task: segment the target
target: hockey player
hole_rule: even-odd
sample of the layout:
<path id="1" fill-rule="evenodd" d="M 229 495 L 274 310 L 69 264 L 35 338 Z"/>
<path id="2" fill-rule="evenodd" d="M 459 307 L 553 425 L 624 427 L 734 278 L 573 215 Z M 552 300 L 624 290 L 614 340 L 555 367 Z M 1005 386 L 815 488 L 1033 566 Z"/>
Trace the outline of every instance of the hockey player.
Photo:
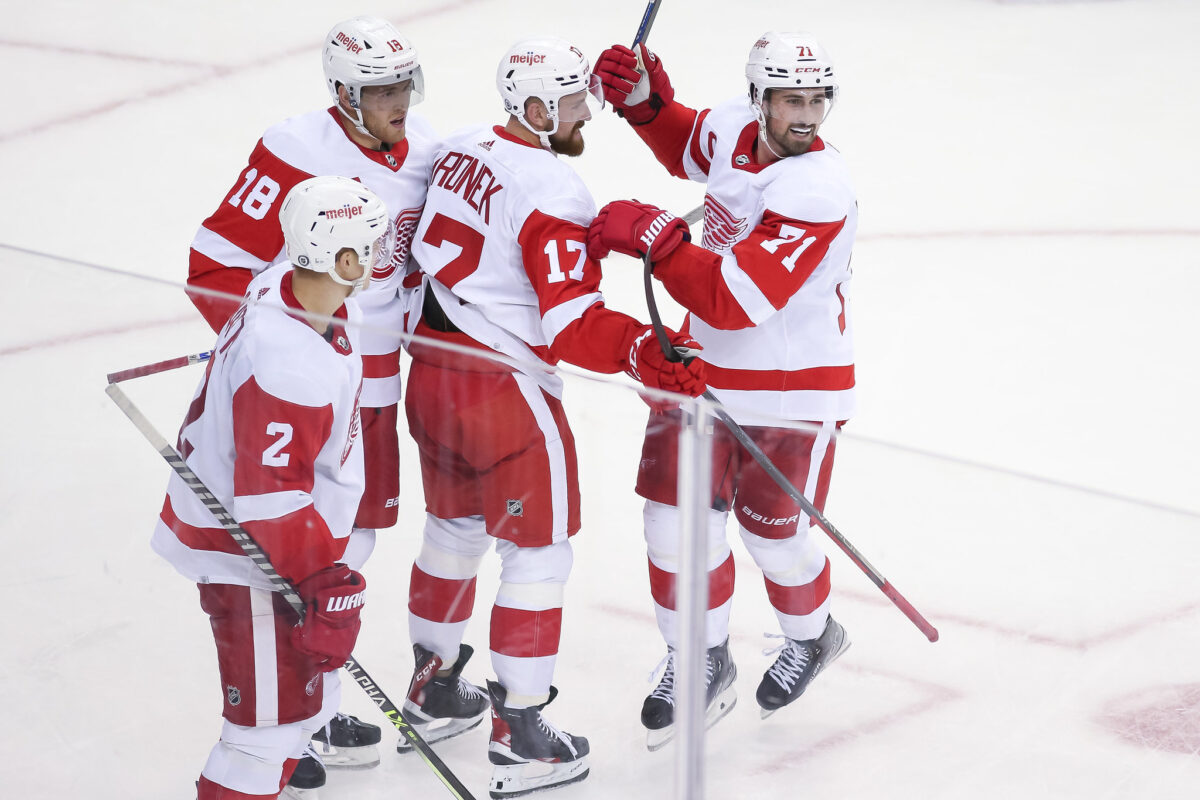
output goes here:
<path id="1" fill-rule="evenodd" d="M 297 184 L 281 202 L 278 217 L 284 231 L 288 261 L 263 270 L 248 285 L 244 302 L 221 330 L 205 376 L 197 390 L 179 434 L 178 449 L 197 476 L 264 550 L 276 571 L 294 586 L 307 607 L 303 622 L 183 479 L 173 473 L 151 545 L 182 574 L 199 584 L 201 606 L 209 616 L 217 650 L 225 723 L 197 784 L 199 800 L 276 797 L 287 782 L 311 738 L 335 713 L 341 689 L 337 671 L 351 653 L 359 628 L 366 581 L 344 561 L 364 481 L 358 398 L 362 382 L 359 330 L 362 313 L 351 296 L 370 282 L 372 271 L 391 258 L 390 215 L 382 200 L 357 182 L 343 177 L 316 177 Z"/>
<path id="2" fill-rule="evenodd" d="M 850 257 L 857 224 L 856 198 L 842 156 L 817 135 L 837 97 L 838 87 L 829 56 L 810 34 L 768 32 L 753 43 L 746 67 L 748 95 L 699 112 L 678 103 L 660 60 L 641 45 L 638 52 L 614 44 L 596 62 L 606 98 L 674 176 L 706 182 L 703 248 L 687 243 L 653 262 L 653 274 L 689 313 L 685 329 L 701 343 L 711 391 L 791 482 L 823 510 L 829 486 L 837 429 L 854 411 L 854 373 L 849 306 Z M 744 544 L 762 573 L 785 640 L 755 692 L 764 717 L 800 697 L 814 677 L 849 646 L 844 630 L 829 614 L 830 565 L 802 512 L 723 427 L 715 435 L 708 553 L 709 587 L 707 622 L 708 725 L 726 714 L 736 700 L 734 664 L 729 653 L 728 624 L 735 568 L 725 533 L 726 518 L 732 509 Z M 652 592 L 659 626 L 668 646 L 665 673 L 641 710 L 650 749 L 658 748 L 673 736 L 675 651 L 678 633 L 674 601 L 679 548 L 675 486 L 676 428 L 652 418 L 645 439 L 636 491 L 645 499 L 644 518 Z M 653 216 L 659 209 L 620 200 L 602 209 L 589 231 L 589 255 L 601 257 L 611 249 L 638 256 L 645 250 L 629 233 L 628 220 Z M 764 424 L 764 418 L 809 423 L 795 428 Z"/>
<path id="3" fill-rule="evenodd" d="M 591 115 L 588 99 L 601 93 L 582 51 L 558 38 L 519 41 L 501 58 L 496 81 L 508 115 L 506 124 L 479 126 L 452 134 L 436 155 L 428 197 L 413 242 L 413 256 L 429 276 L 418 335 L 460 346 L 457 351 L 414 342 L 406 400 L 409 429 L 419 448 L 427 511 L 423 542 L 410 578 L 410 631 L 419 660 L 406 707 L 431 737 L 458 733 L 477 722 L 487 705 L 481 694 L 463 692 L 461 639 L 473 606 L 477 570 L 493 540 L 501 561 L 501 584 L 491 611 L 490 650 L 496 680 L 486 682 L 493 714 L 489 758 L 494 767 L 490 796 L 499 799 L 582 780 L 587 774 L 588 740 L 556 729 L 541 714 L 558 692 L 551 684 L 559 645 L 564 586 L 573 562 L 570 538 L 579 528 L 579 492 L 574 443 L 561 401 L 562 383 L 547 367 L 561 360 L 603 373 L 625 372 L 648 386 L 695 396 L 704 390 L 703 365 L 668 363 L 648 326 L 605 307 L 599 288 L 600 268 L 586 253 L 586 232 L 596 207 L 581 179 L 559 155 L 578 156 L 584 149 L 582 129 Z M 666 214 L 654 227 L 648 219 L 631 231 L 662 257 L 683 241 L 686 225 Z M 487 354 L 507 356 L 520 367 L 489 359 Z M 675 344 L 695 346 L 687 337 L 671 333 Z"/>
<path id="4" fill-rule="evenodd" d="M 409 109 L 424 96 L 424 78 L 417 51 L 388 21 L 360 16 L 334 25 L 323 42 L 322 63 L 333 106 L 285 120 L 267 130 L 252 152 L 248 164 L 216 211 L 202 224 L 191 245 L 188 288 L 223 292 L 240 297 L 252 277 L 283 257 L 283 239 L 278 220 L 279 204 L 292 186 L 313 175 L 340 175 L 360 181 L 384 199 L 398 234 L 393 260 L 379 265 L 360 301 L 366 322 L 362 345 L 364 379 L 361 400 L 367 484 L 355 523 L 355 535 L 347 559 L 359 568 L 373 549 L 376 529 L 392 527 L 397 521 L 399 487 L 398 404 L 401 393 L 399 358 L 405 313 L 416 292 L 402 285 L 408 272 L 411 286 L 418 278 L 408 260 L 409 241 L 425 197 L 435 140 L 431 126 Z M 372 765 L 378 762 L 379 728 L 340 713 L 317 737 L 329 765 Z M 238 304 L 223 297 L 194 291 L 189 294 L 212 327 L 218 331 Z M 311 753 L 296 772 L 293 786 L 311 788 L 324 784 L 324 767 Z"/>

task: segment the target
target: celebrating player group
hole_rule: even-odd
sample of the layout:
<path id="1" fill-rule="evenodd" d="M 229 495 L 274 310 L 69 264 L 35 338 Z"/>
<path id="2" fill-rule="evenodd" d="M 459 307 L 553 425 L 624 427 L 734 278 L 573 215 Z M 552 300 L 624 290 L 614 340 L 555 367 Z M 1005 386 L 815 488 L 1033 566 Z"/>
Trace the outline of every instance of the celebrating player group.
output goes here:
<path id="1" fill-rule="evenodd" d="M 219 337 L 178 436 L 178 454 L 197 481 L 172 475 L 152 542 L 154 549 L 197 586 L 217 647 L 223 728 L 196 782 L 198 799 L 316 798 L 329 768 L 378 764 L 381 728 L 340 711 L 339 668 L 352 657 L 368 586 L 406 573 L 395 564 L 371 571 L 376 531 L 422 538 L 408 582 L 408 628 L 415 663 L 399 714 L 400 754 L 473 730 L 490 714 L 491 798 L 504 798 L 578 782 L 589 776 L 589 741 L 548 721 L 574 537 L 583 526 L 575 444 L 554 365 L 564 362 L 600 373 L 624 373 L 643 386 L 650 411 L 635 486 L 643 500 L 650 597 L 666 650 L 642 654 L 647 666 L 661 659 L 661 678 L 640 709 L 650 751 L 674 736 L 680 514 L 676 493 L 680 402 L 702 394 L 716 401 L 786 479 L 823 512 L 839 429 L 855 410 L 850 261 L 857 223 L 856 198 L 842 156 L 818 134 L 839 95 L 831 57 L 809 33 L 767 32 L 750 44 L 744 94 L 708 108 L 677 101 L 663 58 L 642 44 L 611 46 L 592 59 L 567 40 L 526 38 L 497 55 L 495 114 L 445 136 L 413 110 L 428 91 L 417 46 L 387 21 L 359 16 L 333 26 L 320 51 L 331 105 L 268 127 L 191 243 L 188 294 Z M 742 542 L 762 574 L 783 642 L 754 690 L 763 717 L 793 703 L 850 642 L 830 613 L 830 567 L 807 514 L 727 429 L 715 433 L 707 517 L 707 725 L 721 719 L 735 704 L 737 670 L 728 635 L 735 565 L 725 529 L 731 512 Z M 585 154 L 585 124 L 607 106 L 625 120 L 671 176 L 705 183 L 703 237 L 694 243 L 685 221 L 651 204 L 619 199 L 599 209 L 570 161 Z M 688 314 L 678 332 L 609 308 L 602 293 L 601 262 L 614 252 L 639 259 Z M 486 667 L 465 640 L 481 563 L 491 549 L 499 557 L 500 585 L 492 601 Z M 402 478 L 423 482 L 425 520 L 400 519 L 400 435 L 412 436 L 420 459 Z M 259 549 L 242 548 L 213 508 L 227 509 Z M 283 601 L 280 584 L 293 586 L 304 607 Z M 612 269 L 633 269 L 630 259 L 613 259 Z"/>

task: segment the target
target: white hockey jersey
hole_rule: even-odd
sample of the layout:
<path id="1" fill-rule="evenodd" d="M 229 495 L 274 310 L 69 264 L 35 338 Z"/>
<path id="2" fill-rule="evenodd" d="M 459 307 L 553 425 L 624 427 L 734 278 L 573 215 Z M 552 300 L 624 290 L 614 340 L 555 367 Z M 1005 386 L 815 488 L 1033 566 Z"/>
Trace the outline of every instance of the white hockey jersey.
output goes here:
<path id="1" fill-rule="evenodd" d="M 703 347 L 710 389 L 741 422 L 763 424 L 754 415 L 763 414 L 790 420 L 846 420 L 855 413 L 853 335 L 850 308 L 851 251 L 857 228 L 857 204 L 849 173 L 839 153 L 818 138 L 809 152 L 760 166 L 753 157 L 758 125 L 744 97 L 698 114 L 680 161 L 689 179 L 706 182 L 703 245 L 721 261 L 706 281 L 686 267 L 683 251 L 656 264 L 655 274 L 675 298 L 690 310 L 687 329 Z"/>
<path id="2" fill-rule="evenodd" d="M 555 396 L 561 397 L 561 380 L 541 367 L 561 359 L 604 373 L 627 368 L 628 344 L 640 322 L 603 307 L 599 263 L 586 255 L 586 228 L 596 214 L 593 198 L 571 166 L 550 152 L 523 141 L 498 126 L 481 126 L 459 131 L 447 139 L 435 158 L 426 204 L 412 244 L 413 257 L 430 278 L 428 284 L 450 322 L 474 340 L 525 365 L 523 370 Z"/>
<path id="3" fill-rule="evenodd" d="M 278 573 L 295 583 L 338 560 L 344 550 L 364 487 L 359 407 L 362 374 L 358 329 L 362 314 L 354 300 L 347 300 L 337 314 L 346 324 L 333 326 L 328 339 L 284 308 L 301 309 L 292 290 L 292 267 L 286 261 L 259 274 L 248 287 L 246 299 L 220 333 L 212 357 L 180 431 L 177 448 L 189 466 L 222 505 L 265 550 Z M 151 546 L 185 576 L 199 583 L 226 583 L 271 589 L 271 584 L 179 476 L 173 472 Z"/>
<path id="4" fill-rule="evenodd" d="M 277 213 L 287 192 L 302 180 L 319 175 L 340 175 L 360 181 L 384 201 L 397 227 L 397 245 L 391 262 L 375 269 L 369 287 L 358 297 L 367 327 L 362 333 L 364 380 L 362 403 L 369 407 L 383 407 L 397 402 L 401 395 L 399 357 L 406 312 L 418 303 L 416 275 L 405 289 L 402 285 L 407 274 L 417 269 L 409 264 L 409 244 L 425 198 L 432 158 L 437 142 L 432 126 L 410 111 L 406 123 L 406 138 L 389 152 L 365 149 L 349 138 L 334 107 L 290 118 L 268 129 L 250 156 L 249 163 L 217 211 L 202 224 L 191 245 L 189 285 L 241 294 L 250 275 L 285 259 L 283 237 Z M 192 295 L 212 326 L 219 329 L 232 306 L 214 305 Z"/>

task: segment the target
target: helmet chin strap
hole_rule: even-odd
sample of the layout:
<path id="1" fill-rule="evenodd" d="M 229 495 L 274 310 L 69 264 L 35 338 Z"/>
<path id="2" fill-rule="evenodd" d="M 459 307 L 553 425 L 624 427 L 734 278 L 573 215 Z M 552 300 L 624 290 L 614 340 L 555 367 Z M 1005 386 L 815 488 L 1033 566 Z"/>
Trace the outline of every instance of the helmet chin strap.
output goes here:
<path id="1" fill-rule="evenodd" d="M 343 286 L 350 287 L 351 290 L 347 297 L 354 297 L 359 294 L 364 287 L 370 272 L 364 268 L 363 274 L 357 278 L 352 280 L 346 280 L 336 273 L 335 269 L 327 273 L 332 279 L 336 283 Z"/>
<path id="2" fill-rule="evenodd" d="M 776 151 L 771 145 L 769 136 L 767 130 L 765 113 L 763 111 L 760 103 L 756 103 L 753 107 L 755 116 L 759 126 L 759 139 L 773 156 L 778 160 L 782 160 L 784 156 Z"/>
<path id="3" fill-rule="evenodd" d="M 356 130 L 362 134 L 369 137 L 375 138 L 373 134 L 365 127 L 365 121 L 351 89 L 345 85 L 354 113 L 353 117 L 348 113 L 340 101 L 337 104 L 337 108 L 340 114 L 353 124 Z"/>
<path id="4" fill-rule="evenodd" d="M 522 114 L 517 117 L 520 123 L 539 138 L 542 148 L 548 150 L 552 149 L 549 139 L 549 137 L 557 132 L 559 128 L 559 120 L 557 115 L 549 117 L 553 122 L 552 128 L 548 131 L 541 131 L 537 130 L 529 123 L 524 114 Z"/>

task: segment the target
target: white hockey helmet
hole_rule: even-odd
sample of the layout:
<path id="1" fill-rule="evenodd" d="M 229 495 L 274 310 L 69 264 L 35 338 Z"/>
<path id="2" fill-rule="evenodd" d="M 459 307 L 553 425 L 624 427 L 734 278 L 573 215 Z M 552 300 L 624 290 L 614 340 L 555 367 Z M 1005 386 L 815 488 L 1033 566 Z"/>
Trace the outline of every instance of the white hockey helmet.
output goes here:
<path id="1" fill-rule="evenodd" d="M 360 108 L 362 87 L 387 85 L 412 79 L 411 105 L 417 103 L 424 98 L 424 80 L 417 50 L 391 23 L 377 17 L 361 16 L 340 22 L 331 29 L 325 40 L 322 55 L 323 69 L 329 91 L 339 109 L 362 133 L 370 135 L 365 129 Z M 354 114 L 349 114 L 341 107 L 338 92 L 338 85 L 345 85 Z"/>
<path id="2" fill-rule="evenodd" d="M 280 210 L 280 221 L 284 236 L 287 259 L 295 266 L 328 274 L 336 283 L 353 287 L 352 295 L 365 285 L 373 269 L 387 263 L 390 258 L 395 239 L 393 227 L 384 202 L 360 182 L 342 176 L 320 176 L 303 180 L 289 191 Z M 354 249 L 364 270 L 363 277 L 349 282 L 335 273 L 337 254 L 347 248 Z"/>
<path id="3" fill-rule="evenodd" d="M 540 37 L 518 41 L 504 55 L 497 68 L 497 86 L 507 112 L 517 117 L 522 124 L 541 138 L 544 146 L 548 146 L 547 137 L 557 131 L 560 122 L 571 123 L 592 118 L 586 102 L 577 104 L 577 110 L 564 111 L 560 102 L 564 97 L 582 92 L 595 99 L 601 109 L 604 103 L 599 77 L 592 74 L 589 61 L 580 49 L 561 39 L 554 37 Z M 534 130 L 525 117 L 525 104 L 531 98 L 538 98 L 543 102 L 553 123 L 551 130 L 544 132 Z"/>
<path id="4" fill-rule="evenodd" d="M 828 102 L 826 116 L 837 98 L 838 86 L 830 56 L 812 34 L 804 32 L 781 33 L 772 31 L 762 34 L 751 48 L 745 69 L 750 103 L 761 120 L 763 99 L 766 91 L 773 88 L 823 88 Z"/>

